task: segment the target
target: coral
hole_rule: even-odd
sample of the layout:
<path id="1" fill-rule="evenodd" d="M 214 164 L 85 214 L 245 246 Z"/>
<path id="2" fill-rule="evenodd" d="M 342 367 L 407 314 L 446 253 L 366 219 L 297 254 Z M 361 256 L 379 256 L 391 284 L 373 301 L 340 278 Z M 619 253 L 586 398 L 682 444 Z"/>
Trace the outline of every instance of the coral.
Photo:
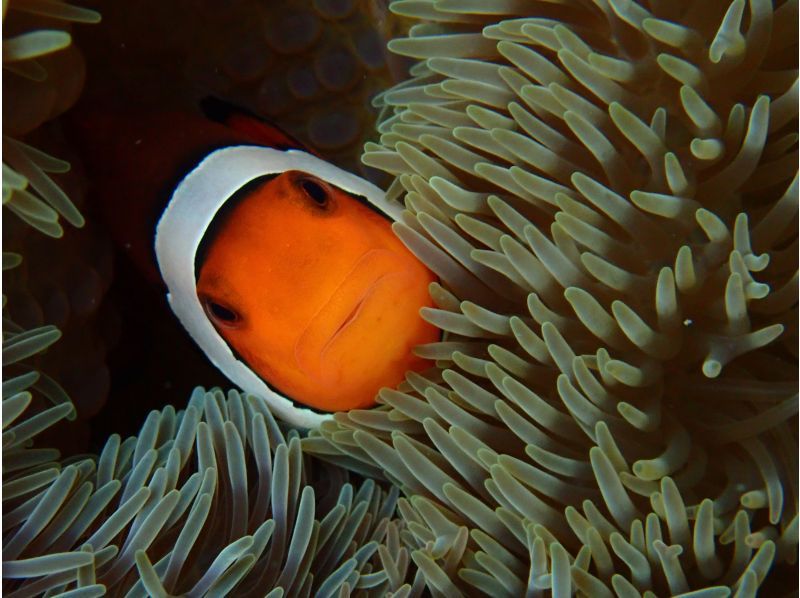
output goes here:
<path id="1" fill-rule="evenodd" d="M 401 388 L 381 391 L 382 408 L 340 414 L 303 442 L 305 450 L 365 471 L 381 472 L 411 497 L 400 512 L 409 529 L 403 538 L 433 595 L 558 595 L 625 596 L 679 594 L 699 589 L 706 596 L 753 596 L 775 563 L 797 563 L 797 127 L 796 2 L 632 2 L 625 0 L 545 3 L 397 0 L 390 10 L 420 21 L 388 48 L 416 60 L 409 80 L 381 94 L 380 143 L 366 144 L 363 162 L 397 177 L 388 194 L 407 208 L 395 231 L 441 278 L 430 290 L 438 305 L 422 315 L 445 331 L 442 341 L 416 349 L 438 364 L 424 376 L 409 374 Z"/>
<path id="2" fill-rule="evenodd" d="M 75 595 L 166 596 L 172 594 L 222 596 L 235 589 L 235 595 L 304 596 L 364 595 L 385 596 L 396 590 L 409 591 L 409 552 L 399 544 L 403 527 L 394 517 L 397 489 L 383 490 L 374 481 L 350 482 L 347 472 L 303 456 L 297 431 L 284 432 L 260 400 L 231 392 L 195 390 L 186 409 L 176 412 L 171 406 L 149 414 L 138 436 L 123 440 L 112 434 L 98 458 L 76 457 L 60 463 L 52 449 L 26 448 L 28 439 L 70 411 L 70 404 L 56 406 L 7 429 L 25 410 L 31 396 L 25 389 L 30 379 L 21 376 L 6 383 L 12 387 L 3 403 L 4 447 L 4 588 L 8 596 Z"/>

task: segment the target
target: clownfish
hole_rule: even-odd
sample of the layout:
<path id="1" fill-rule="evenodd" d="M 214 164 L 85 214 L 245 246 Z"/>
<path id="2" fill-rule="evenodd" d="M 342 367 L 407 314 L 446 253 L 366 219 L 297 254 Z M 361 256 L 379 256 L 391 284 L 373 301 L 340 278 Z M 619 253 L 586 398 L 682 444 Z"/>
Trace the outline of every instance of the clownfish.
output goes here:
<path id="1" fill-rule="evenodd" d="M 441 331 L 421 318 L 420 308 L 433 305 L 427 289 L 436 276 L 395 237 L 392 227 L 402 208 L 387 201 L 380 188 L 321 159 L 271 124 L 213 98 L 202 103 L 203 114 L 176 112 L 138 115 L 123 121 L 95 109 L 79 125 L 88 141 L 82 144 L 91 179 L 109 210 L 106 219 L 133 258 L 166 286 L 167 300 L 176 317 L 207 357 L 227 378 L 247 392 L 263 398 L 278 417 L 296 426 L 315 427 L 332 412 L 373 406 L 380 388 L 398 385 L 408 370 L 421 371 L 432 364 L 411 352 L 416 345 L 438 341 Z M 153 208 L 158 212 L 157 225 L 152 232 Z"/>

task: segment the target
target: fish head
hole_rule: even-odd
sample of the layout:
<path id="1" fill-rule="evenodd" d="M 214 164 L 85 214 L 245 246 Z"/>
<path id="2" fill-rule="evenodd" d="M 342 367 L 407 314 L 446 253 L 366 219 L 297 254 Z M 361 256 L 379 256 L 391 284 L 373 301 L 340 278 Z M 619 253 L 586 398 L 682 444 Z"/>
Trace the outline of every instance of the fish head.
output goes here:
<path id="1" fill-rule="evenodd" d="M 260 377 L 290 399 L 325 412 L 371 406 L 380 387 L 399 384 L 407 370 L 423 370 L 431 364 L 413 354 L 413 346 L 438 340 L 440 331 L 419 316 L 420 307 L 432 305 L 427 286 L 436 278 L 394 235 L 390 221 L 359 198 L 307 172 L 293 170 L 255 181 L 217 216 L 198 261 L 197 294 L 209 320 L 231 349 Z"/>

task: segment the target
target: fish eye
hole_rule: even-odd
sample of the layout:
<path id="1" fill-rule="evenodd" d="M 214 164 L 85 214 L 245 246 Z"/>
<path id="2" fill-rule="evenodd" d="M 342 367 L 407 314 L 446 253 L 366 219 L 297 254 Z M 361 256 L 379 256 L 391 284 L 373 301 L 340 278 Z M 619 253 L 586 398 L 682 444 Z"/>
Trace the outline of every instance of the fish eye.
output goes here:
<path id="1" fill-rule="evenodd" d="M 310 178 L 302 178 L 299 182 L 302 189 L 307 196 L 318 205 L 321 207 L 325 207 L 327 205 L 329 197 L 328 191 L 325 186 L 314 179 Z"/>
<path id="2" fill-rule="evenodd" d="M 228 327 L 233 327 L 237 325 L 241 319 L 238 313 L 232 309 L 208 298 L 204 298 L 203 303 L 206 313 L 212 321 L 220 325 Z"/>

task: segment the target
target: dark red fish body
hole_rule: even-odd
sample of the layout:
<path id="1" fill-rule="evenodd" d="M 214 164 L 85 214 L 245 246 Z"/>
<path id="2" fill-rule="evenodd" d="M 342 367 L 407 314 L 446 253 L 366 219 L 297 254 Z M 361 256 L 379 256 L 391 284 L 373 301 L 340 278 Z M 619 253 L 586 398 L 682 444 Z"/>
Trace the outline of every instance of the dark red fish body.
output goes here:
<path id="1" fill-rule="evenodd" d="M 222 147 L 241 145 L 254 145 L 282 149 L 304 149 L 301 144 L 272 125 L 211 97 L 200 104 L 203 111 L 158 111 L 146 108 L 116 111 L 106 103 L 79 106 L 69 117 L 66 130 L 79 150 L 91 185 L 90 192 L 113 239 L 151 282 L 161 284 L 161 278 L 154 259 L 153 236 L 156 224 L 178 182 L 208 154 Z"/>

